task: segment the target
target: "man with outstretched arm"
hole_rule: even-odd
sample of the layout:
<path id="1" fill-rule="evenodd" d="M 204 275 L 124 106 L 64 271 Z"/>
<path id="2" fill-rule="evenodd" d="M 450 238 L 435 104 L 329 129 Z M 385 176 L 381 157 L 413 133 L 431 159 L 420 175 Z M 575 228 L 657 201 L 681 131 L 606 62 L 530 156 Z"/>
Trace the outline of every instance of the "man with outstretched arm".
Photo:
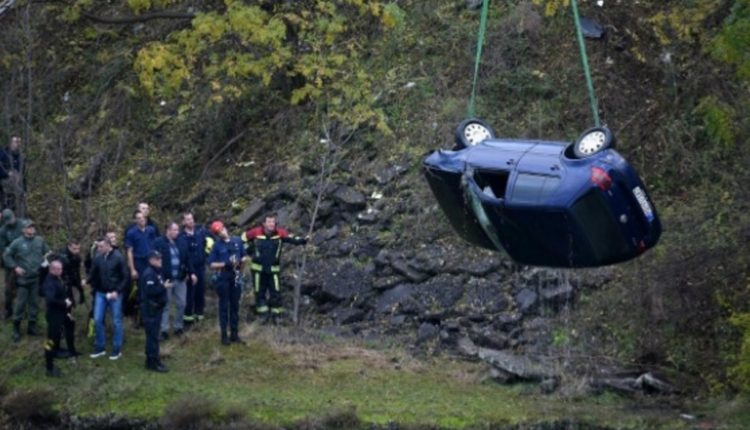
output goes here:
<path id="1" fill-rule="evenodd" d="M 272 322 L 276 324 L 278 319 L 283 312 L 280 284 L 280 265 L 283 243 L 302 245 L 307 243 L 307 238 L 292 236 L 284 229 L 277 226 L 277 218 L 275 214 L 270 214 L 265 217 L 262 225 L 247 230 L 243 237 L 248 246 L 248 253 L 251 257 L 251 269 L 255 291 L 256 311 L 263 324 L 269 323 L 269 314 Z"/>

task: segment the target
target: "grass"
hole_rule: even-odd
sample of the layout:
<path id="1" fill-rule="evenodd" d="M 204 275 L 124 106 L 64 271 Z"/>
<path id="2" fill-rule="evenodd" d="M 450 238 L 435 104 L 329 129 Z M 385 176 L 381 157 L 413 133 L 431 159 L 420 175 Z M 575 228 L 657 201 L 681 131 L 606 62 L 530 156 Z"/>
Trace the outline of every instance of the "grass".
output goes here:
<path id="1" fill-rule="evenodd" d="M 61 409 L 82 416 L 101 416 L 113 413 L 139 418 L 158 419 L 169 406 L 189 395 L 201 398 L 233 411 L 242 411 L 248 420 L 275 425 L 297 422 L 337 411 L 353 411 L 362 422 L 383 425 L 392 422 L 409 425 L 430 425 L 451 428 L 497 424 L 512 424 L 565 419 L 621 428 L 677 428 L 677 413 L 665 415 L 662 411 L 634 410 L 632 402 L 612 396 L 578 400 L 536 394 L 536 388 L 501 386 L 483 379 L 487 369 L 482 365 L 444 358 L 415 359 L 401 349 L 390 346 L 375 348 L 361 341 L 335 339 L 312 330 L 242 324 L 241 336 L 248 342 L 227 347 L 220 345 L 214 318 L 209 318 L 203 325 L 181 338 L 162 342 L 162 353 L 170 371 L 167 375 L 144 371 L 143 332 L 127 326 L 122 359 L 113 362 L 104 357 L 93 360 L 84 355 L 76 361 L 56 360 L 64 375 L 61 379 L 45 378 L 42 355 L 42 338 L 25 338 L 18 344 L 11 344 L 0 352 L 0 368 L 5 369 L 4 384 L 10 390 L 52 388 Z M 79 336 L 76 344 L 83 353 L 91 352 L 90 341 Z M 10 324 L 4 324 L 0 336 L 10 339 Z M 85 320 L 81 309 L 78 321 Z"/>

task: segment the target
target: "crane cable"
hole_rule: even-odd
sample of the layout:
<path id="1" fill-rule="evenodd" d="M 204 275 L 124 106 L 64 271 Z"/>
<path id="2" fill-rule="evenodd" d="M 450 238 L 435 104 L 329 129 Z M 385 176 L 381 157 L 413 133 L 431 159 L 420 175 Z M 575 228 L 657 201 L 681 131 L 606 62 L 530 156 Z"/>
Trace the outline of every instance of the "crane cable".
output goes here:
<path id="1" fill-rule="evenodd" d="M 590 70 L 577 4 L 577 0 L 570 0 L 576 29 L 576 33 L 589 97 L 591 108 L 595 126 L 601 126 L 598 111 L 598 105 L 592 80 Z M 467 111 L 467 117 L 471 118 L 475 117 L 476 111 L 476 94 L 479 68 L 486 31 L 489 5 L 489 0 L 483 0 L 479 29 L 477 39 L 477 44 L 475 62 L 471 94 L 469 104 Z"/>

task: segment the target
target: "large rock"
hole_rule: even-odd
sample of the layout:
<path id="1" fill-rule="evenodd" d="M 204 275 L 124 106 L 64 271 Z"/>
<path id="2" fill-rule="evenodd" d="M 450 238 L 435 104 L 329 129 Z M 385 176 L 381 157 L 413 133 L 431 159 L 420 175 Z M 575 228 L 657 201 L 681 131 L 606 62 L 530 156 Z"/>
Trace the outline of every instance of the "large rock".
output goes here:
<path id="1" fill-rule="evenodd" d="M 375 309 L 380 313 L 399 313 L 404 304 L 411 299 L 415 291 L 414 285 L 409 284 L 401 284 L 385 292 L 378 298 Z"/>
<path id="2" fill-rule="evenodd" d="M 252 220 L 261 213 L 261 211 L 265 208 L 266 204 L 264 200 L 259 198 L 255 198 L 240 214 L 233 218 L 232 223 L 238 226 L 245 226 Z"/>
<path id="3" fill-rule="evenodd" d="M 494 314 L 508 310 L 510 306 L 510 303 L 501 284 L 489 281 L 483 278 L 470 278 L 465 287 L 465 294 L 462 301 L 468 313 L 479 313 L 485 315 L 490 314 Z"/>
<path id="4" fill-rule="evenodd" d="M 415 286 L 417 293 L 414 298 L 414 302 L 417 307 L 417 312 L 424 317 L 434 320 L 438 320 L 455 310 L 457 304 L 464 294 L 465 277 L 446 274 L 441 274 L 421 284 Z"/>
<path id="5" fill-rule="evenodd" d="M 521 313 L 526 314 L 533 312 L 538 306 L 538 296 L 536 292 L 528 288 L 524 288 L 516 294 L 515 299 L 517 307 Z"/>
<path id="6" fill-rule="evenodd" d="M 340 325 L 349 324 L 362 321 L 366 314 L 364 310 L 356 308 L 348 307 L 339 307 L 330 312 L 329 315 L 334 321 L 336 324 Z"/>
<path id="7" fill-rule="evenodd" d="M 444 271 L 445 259 L 442 249 L 436 246 L 431 246 L 429 245 L 418 251 L 413 259 L 408 262 L 409 266 L 415 270 L 433 275 L 438 273 Z"/>
<path id="8" fill-rule="evenodd" d="M 565 284 L 543 288 L 538 291 L 543 304 L 546 308 L 550 308 L 556 311 L 568 306 L 572 301 L 574 297 L 574 287 L 569 283 L 565 283 Z"/>
<path id="9" fill-rule="evenodd" d="M 556 377 L 555 373 L 551 364 L 546 362 L 539 357 L 533 357 L 514 354 L 509 352 L 476 346 L 469 338 L 463 338 L 458 343 L 459 351 L 467 356 L 477 358 L 490 364 L 495 370 L 493 377 L 500 382 L 531 381 L 539 382 Z"/>
<path id="10" fill-rule="evenodd" d="M 391 165 L 393 166 L 383 167 L 376 171 L 373 176 L 376 182 L 381 185 L 384 185 L 390 182 L 403 172 L 406 171 L 406 167 L 398 165 Z"/>
<path id="11" fill-rule="evenodd" d="M 358 211 L 366 208 L 366 199 L 365 195 L 351 187 L 345 186 L 339 186 L 333 193 L 333 197 L 338 203 L 342 205 L 345 210 L 354 211 Z"/>
<path id="12" fill-rule="evenodd" d="M 658 378 L 648 371 L 638 376 L 615 376 L 596 378 L 590 381 L 591 388 L 596 392 L 600 392 L 604 390 L 609 390 L 624 394 L 633 394 L 637 392 L 643 392 L 649 394 L 673 394 L 678 391 L 670 384 Z"/>
<path id="13" fill-rule="evenodd" d="M 399 275 L 389 275 L 385 276 L 376 278 L 373 282 L 373 288 L 377 290 L 382 291 L 389 289 L 401 283 L 405 282 L 405 278 Z"/>
<path id="14" fill-rule="evenodd" d="M 438 337 L 439 333 L 439 329 L 437 325 L 425 322 L 420 325 L 418 329 L 417 336 L 417 343 L 422 343 L 427 342 L 434 339 Z"/>
<path id="15" fill-rule="evenodd" d="M 394 270 L 396 272 L 402 275 L 409 280 L 414 283 L 420 283 L 429 278 L 428 274 L 417 270 L 412 267 L 407 261 L 401 258 L 397 258 L 391 262 L 391 266 Z"/>
<path id="16" fill-rule="evenodd" d="M 502 266 L 500 260 L 496 255 L 492 255 L 482 252 L 464 252 L 456 251 L 452 253 L 447 249 L 445 256 L 445 271 L 457 274 L 467 274 L 478 277 L 484 277 L 497 270 Z"/>
<path id="17" fill-rule="evenodd" d="M 351 299 L 359 295 L 370 291 L 372 287 L 370 278 L 363 269 L 356 267 L 352 262 L 347 262 L 340 266 L 323 278 L 322 286 L 320 290 L 319 297 L 322 301 L 332 300 L 338 302 Z"/>

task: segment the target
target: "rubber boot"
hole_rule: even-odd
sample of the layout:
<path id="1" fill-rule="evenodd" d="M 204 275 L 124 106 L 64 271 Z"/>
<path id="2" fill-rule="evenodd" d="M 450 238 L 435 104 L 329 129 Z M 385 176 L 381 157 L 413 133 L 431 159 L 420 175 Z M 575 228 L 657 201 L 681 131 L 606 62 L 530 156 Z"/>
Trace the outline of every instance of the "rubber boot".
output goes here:
<path id="1" fill-rule="evenodd" d="M 221 336 L 221 343 L 224 345 L 228 345 L 230 344 L 230 340 L 228 336 L 227 335 L 226 331 L 222 331 Z"/>
<path id="2" fill-rule="evenodd" d="M 13 324 L 13 328 L 12 339 L 14 343 L 15 343 L 19 342 L 21 338 L 20 327 L 21 324 L 20 321 L 14 321 Z"/>
<path id="3" fill-rule="evenodd" d="M 39 334 L 36 329 L 36 322 L 32 321 L 29 321 L 28 324 L 27 330 L 27 334 L 30 336 L 35 336 L 33 337 L 39 336 Z"/>
<path id="4" fill-rule="evenodd" d="M 244 343 L 239 336 L 237 331 L 232 331 L 230 338 L 230 342 L 233 343 Z"/>
<path id="5" fill-rule="evenodd" d="M 53 350 L 45 350 L 46 372 L 47 376 L 52 377 L 60 377 L 61 373 L 58 369 L 54 367 L 54 358 L 57 353 Z"/>
<path id="6" fill-rule="evenodd" d="M 260 319 L 261 321 L 261 325 L 265 325 L 269 324 L 270 320 L 270 316 L 268 312 L 261 314 Z"/>
<path id="7" fill-rule="evenodd" d="M 74 341 L 75 323 L 72 323 L 71 329 L 65 333 L 67 347 L 69 352 L 69 357 L 76 357 L 81 355 L 76 349 Z"/>

